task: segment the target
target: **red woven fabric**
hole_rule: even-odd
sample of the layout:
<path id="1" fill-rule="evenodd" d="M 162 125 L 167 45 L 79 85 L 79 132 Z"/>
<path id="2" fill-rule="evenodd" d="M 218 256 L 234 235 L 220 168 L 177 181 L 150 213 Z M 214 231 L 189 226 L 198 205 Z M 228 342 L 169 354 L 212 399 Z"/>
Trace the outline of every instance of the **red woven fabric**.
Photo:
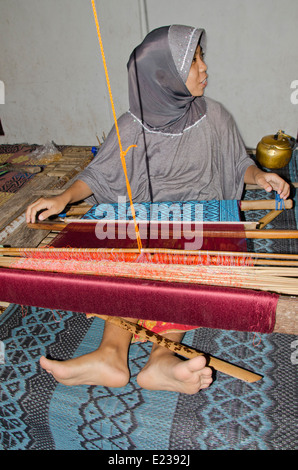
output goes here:
<path id="1" fill-rule="evenodd" d="M 194 250 L 227 251 L 247 251 L 244 226 L 242 224 L 220 223 L 207 223 L 202 225 L 193 223 L 184 226 L 179 224 L 175 226 L 173 222 L 154 223 L 140 222 L 140 232 L 143 248 L 164 248 L 176 250 L 182 250 L 189 249 Z M 98 222 L 99 226 L 95 223 L 86 222 L 82 223 L 70 223 L 52 242 L 53 247 L 103 248 L 137 248 L 137 243 L 134 237 L 134 227 L 132 223 L 110 221 L 105 224 Z M 217 233 L 216 237 L 206 235 L 207 231 L 209 233 Z M 100 240 L 99 236 L 104 237 Z"/>
<path id="2" fill-rule="evenodd" d="M 153 281 L 79 275 L 26 271 L 2 268 L 0 272 L 0 297 L 2 301 L 46 308 L 68 310 L 77 312 L 140 318 L 147 320 L 157 320 L 197 326 L 232 330 L 268 333 L 273 331 L 275 323 L 275 312 L 279 296 L 271 293 L 243 289 L 195 285 L 157 281 Z"/>

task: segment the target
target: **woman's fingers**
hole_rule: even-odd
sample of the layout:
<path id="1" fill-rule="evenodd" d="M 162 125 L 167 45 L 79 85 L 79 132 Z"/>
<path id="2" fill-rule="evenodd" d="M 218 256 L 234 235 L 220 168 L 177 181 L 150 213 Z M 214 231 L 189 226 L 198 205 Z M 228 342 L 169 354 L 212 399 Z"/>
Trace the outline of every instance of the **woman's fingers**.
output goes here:
<path id="1" fill-rule="evenodd" d="M 64 205 L 60 203 L 58 198 L 42 198 L 27 207 L 26 214 L 26 219 L 27 223 L 34 223 L 36 219 L 36 215 L 41 212 L 38 216 L 38 220 L 44 220 L 52 215 L 59 213 L 64 209 Z"/>

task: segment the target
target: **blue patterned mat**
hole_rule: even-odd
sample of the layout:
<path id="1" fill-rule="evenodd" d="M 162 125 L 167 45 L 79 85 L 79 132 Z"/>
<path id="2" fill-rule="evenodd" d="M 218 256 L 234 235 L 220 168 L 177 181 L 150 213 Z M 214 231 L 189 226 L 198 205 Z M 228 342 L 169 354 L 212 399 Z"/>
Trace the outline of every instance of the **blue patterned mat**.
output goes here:
<path id="1" fill-rule="evenodd" d="M 253 384 L 249 384 L 219 373 L 212 387 L 193 396 L 169 392 L 155 392 L 141 389 L 136 382 L 136 376 L 147 360 L 150 348 L 149 343 L 139 343 L 131 345 L 130 354 L 131 380 L 128 386 L 119 389 L 91 386 L 68 387 L 60 384 L 38 366 L 38 357 L 44 353 L 60 359 L 82 355 L 95 349 L 99 344 L 104 322 L 97 318 L 87 320 L 85 315 L 34 308 L 22 308 L 13 304 L 0 318 L 0 336 L 5 346 L 5 363 L 0 366 L 1 404 L 0 448 L 12 450 L 135 450 L 189 450 L 296 449 L 298 444 L 297 427 L 297 367 L 297 338 L 291 335 L 270 335 L 202 329 L 187 333 L 184 342 L 219 357 L 246 367 L 265 376 L 262 380 Z"/>

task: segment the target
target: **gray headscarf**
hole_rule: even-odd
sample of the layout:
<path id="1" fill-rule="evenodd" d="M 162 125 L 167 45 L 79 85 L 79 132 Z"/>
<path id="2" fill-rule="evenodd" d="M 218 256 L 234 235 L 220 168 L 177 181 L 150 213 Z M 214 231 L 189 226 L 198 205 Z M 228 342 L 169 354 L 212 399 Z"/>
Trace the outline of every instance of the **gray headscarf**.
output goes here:
<path id="1" fill-rule="evenodd" d="M 179 25 L 173 25 L 156 29 L 149 33 L 141 44 L 135 48 L 130 57 L 128 64 L 129 96 L 130 112 L 140 120 L 144 126 L 151 130 L 167 133 L 179 133 L 196 123 L 206 112 L 206 105 L 203 97 L 193 97 L 185 85 L 196 48 L 199 43 L 205 51 L 205 30 Z"/>
<path id="2" fill-rule="evenodd" d="M 155 201 L 153 202 L 225 199 L 240 199 L 243 188 L 243 180 L 246 169 L 253 164 L 247 153 L 232 116 L 218 103 L 208 98 L 191 96 L 185 84 L 188 76 L 195 50 L 199 42 L 205 52 L 205 30 L 176 25 L 160 28 L 150 33 L 141 45 L 134 50 L 128 62 L 130 111 L 123 114 L 118 121 L 123 148 L 125 149 L 133 145 L 126 156 L 127 171 L 134 202 Z M 126 182 L 119 154 L 118 140 L 114 126 L 94 159 L 78 177 L 88 185 L 93 193 L 90 203 L 117 202 L 119 195 L 127 197 Z"/>

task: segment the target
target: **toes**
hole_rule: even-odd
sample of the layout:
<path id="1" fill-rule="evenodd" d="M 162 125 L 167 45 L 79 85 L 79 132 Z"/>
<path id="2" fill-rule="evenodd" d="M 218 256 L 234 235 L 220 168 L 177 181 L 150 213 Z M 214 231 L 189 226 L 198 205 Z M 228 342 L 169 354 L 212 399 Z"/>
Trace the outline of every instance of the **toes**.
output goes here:
<path id="1" fill-rule="evenodd" d="M 202 371 L 206 366 L 206 359 L 203 355 L 199 355 L 201 356 L 198 356 L 188 360 L 187 364 L 188 366 L 188 370 L 191 372 Z"/>
<path id="2" fill-rule="evenodd" d="M 40 363 L 41 367 L 47 371 L 47 372 L 51 373 L 51 361 L 46 358 L 43 355 L 40 359 Z"/>

